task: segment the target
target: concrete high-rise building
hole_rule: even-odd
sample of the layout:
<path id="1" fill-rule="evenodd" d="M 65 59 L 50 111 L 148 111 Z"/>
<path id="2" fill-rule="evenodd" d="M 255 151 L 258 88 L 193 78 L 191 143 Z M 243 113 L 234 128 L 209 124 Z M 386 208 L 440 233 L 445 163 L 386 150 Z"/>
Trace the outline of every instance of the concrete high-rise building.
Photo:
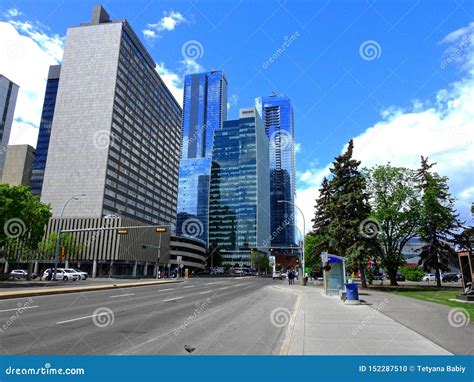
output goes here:
<path id="1" fill-rule="evenodd" d="M 227 117 L 227 80 L 225 75 L 222 71 L 216 70 L 206 73 L 187 75 L 184 82 L 184 92 L 182 130 L 182 152 L 179 171 L 179 182 L 177 228 L 178 235 L 200 239 L 207 244 L 208 240 L 208 220 L 209 186 L 213 139 L 213 134 L 222 127 L 223 122 Z"/>
<path id="2" fill-rule="evenodd" d="M 295 209 L 292 204 L 295 200 L 295 189 L 296 175 L 294 129 L 294 120 L 292 104 L 290 99 L 284 95 L 272 94 L 271 96 L 256 98 L 256 107 L 264 123 L 266 133 L 269 139 L 270 151 L 271 225 L 271 247 L 278 247 L 287 248 L 295 245 Z M 290 203 L 282 203 L 278 201 L 285 201 Z"/>
<path id="3" fill-rule="evenodd" d="M 1 180 L 7 148 L 9 142 L 13 119 L 19 87 L 14 83 L 4 76 L 0 74 L 0 178 Z"/>
<path id="4" fill-rule="evenodd" d="M 26 186 L 30 184 L 35 149 L 31 145 L 9 145 L 6 155 L 1 183 L 6 183 L 12 185 L 21 185 Z"/>
<path id="5" fill-rule="evenodd" d="M 60 76 L 61 65 L 51 65 L 49 70 L 45 93 L 40 124 L 39 129 L 39 133 L 37 142 L 30 186 L 32 194 L 40 195 L 42 188 L 49 146 L 52 125 Z"/>
<path id="6" fill-rule="evenodd" d="M 249 264 L 248 258 L 253 248 L 266 253 L 270 243 L 270 198 L 269 145 L 264 126 L 256 109 L 240 109 L 240 119 L 225 121 L 221 130 L 215 131 L 213 148 L 209 204 L 209 245 L 219 247 L 225 264 Z"/>
<path id="7" fill-rule="evenodd" d="M 65 217 L 97 218 L 114 215 L 144 223 L 174 224 L 176 217 L 178 175 L 181 135 L 181 108 L 156 71 L 154 61 L 126 20 L 111 20 L 102 6 L 95 6 L 91 22 L 68 28 L 55 105 L 41 196 L 42 201 L 51 204 L 54 218 L 58 216 L 66 200 L 75 194 L 87 194 L 79 201 L 69 204 L 64 213 Z"/>

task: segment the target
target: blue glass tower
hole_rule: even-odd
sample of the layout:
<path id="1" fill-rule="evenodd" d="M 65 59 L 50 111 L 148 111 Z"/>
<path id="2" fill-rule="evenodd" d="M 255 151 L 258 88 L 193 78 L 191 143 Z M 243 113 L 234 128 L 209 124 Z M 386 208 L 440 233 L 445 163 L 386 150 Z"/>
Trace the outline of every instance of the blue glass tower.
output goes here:
<path id="1" fill-rule="evenodd" d="M 32 176 L 30 183 L 31 192 L 36 195 L 40 195 L 42 188 L 47 157 L 53 119 L 59 82 L 61 65 L 54 65 L 49 68 L 48 78 L 43 105 L 38 137 L 33 165 Z"/>
<path id="2" fill-rule="evenodd" d="M 295 209 L 292 204 L 295 200 L 295 183 L 296 179 L 294 133 L 294 120 L 292 104 L 290 99 L 284 95 L 272 94 L 273 95 L 256 98 L 256 107 L 264 123 L 266 133 L 269 139 L 270 151 L 271 217 L 271 247 L 287 247 L 295 245 Z M 291 203 L 278 203 L 281 199 Z"/>
<path id="3" fill-rule="evenodd" d="M 266 253 L 269 244 L 270 230 L 270 184 L 268 139 L 265 133 L 264 125 L 255 109 L 242 109 L 238 120 L 225 121 L 222 129 L 215 132 L 214 139 L 211 174 L 209 206 L 209 244 L 220 248 L 224 264 L 249 264 L 248 257 L 254 248 Z"/>
<path id="4" fill-rule="evenodd" d="M 227 80 L 223 71 L 210 71 L 212 72 L 187 75 L 184 81 L 183 120 L 182 121 L 182 148 L 179 173 L 177 220 L 177 235 L 196 238 L 208 243 L 208 226 L 209 184 L 211 165 L 213 138 L 214 132 L 222 127 L 223 122 L 227 117 Z"/>

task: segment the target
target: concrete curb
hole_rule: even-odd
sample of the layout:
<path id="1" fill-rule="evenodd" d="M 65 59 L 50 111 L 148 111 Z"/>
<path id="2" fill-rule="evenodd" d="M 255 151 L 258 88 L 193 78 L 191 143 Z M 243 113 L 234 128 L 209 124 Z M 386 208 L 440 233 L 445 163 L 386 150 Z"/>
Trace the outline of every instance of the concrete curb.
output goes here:
<path id="1" fill-rule="evenodd" d="M 179 283 L 183 282 L 183 280 L 168 280 L 164 281 L 159 281 L 137 282 L 122 284 L 111 284 L 91 286 L 78 287 L 70 288 L 59 288 L 47 290 L 39 289 L 24 291 L 0 292 L 0 300 L 7 299 L 41 296 L 59 294 L 73 293 L 84 292 L 97 291 L 111 289 L 119 289 L 152 285 Z"/>
<path id="2" fill-rule="evenodd" d="M 297 295 L 297 299 L 294 310 L 287 327 L 287 331 L 282 345 L 279 354 L 282 355 L 288 355 L 292 340 L 295 327 L 297 314 L 299 310 L 300 302 L 301 302 L 302 294 L 300 291 L 293 290 L 289 290 L 289 289 L 276 286 L 272 286 L 272 288 L 293 293 Z"/>

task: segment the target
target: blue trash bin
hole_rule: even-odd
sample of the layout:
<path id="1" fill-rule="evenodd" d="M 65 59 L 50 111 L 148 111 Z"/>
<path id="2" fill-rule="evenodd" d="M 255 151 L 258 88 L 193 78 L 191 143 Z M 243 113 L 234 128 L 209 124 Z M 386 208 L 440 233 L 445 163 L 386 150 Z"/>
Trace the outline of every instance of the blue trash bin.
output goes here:
<path id="1" fill-rule="evenodd" d="M 346 299 L 350 301 L 357 301 L 359 300 L 358 289 L 358 284 L 356 283 L 345 283 L 346 291 Z"/>

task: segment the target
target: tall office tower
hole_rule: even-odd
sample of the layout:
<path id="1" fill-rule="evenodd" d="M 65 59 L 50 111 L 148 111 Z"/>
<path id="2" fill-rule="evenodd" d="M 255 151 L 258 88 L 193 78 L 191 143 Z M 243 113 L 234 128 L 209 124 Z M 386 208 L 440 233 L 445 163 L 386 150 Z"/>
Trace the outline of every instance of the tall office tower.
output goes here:
<path id="1" fill-rule="evenodd" d="M 295 159 L 294 128 L 294 122 L 293 111 L 290 99 L 283 95 L 272 94 L 266 97 L 256 98 L 256 107 L 265 125 L 265 130 L 269 139 L 270 151 L 271 216 L 271 246 L 276 247 L 286 247 L 295 245 L 295 209 L 293 205 L 295 197 L 295 178 L 296 174 Z"/>
<path id="2" fill-rule="evenodd" d="M 33 147 L 25 144 L 26 145 L 9 145 L 6 155 L 1 183 L 6 183 L 12 185 L 19 185 L 28 186 L 30 182 L 31 177 L 33 160 L 35 151 Z"/>
<path id="3" fill-rule="evenodd" d="M 41 194 L 49 145 L 54 112 L 59 82 L 61 65 L 51 65 L 49 70 L 45 93 L 37 143 L 33 165 L 30 187 L 33 194 L 37 195 Z"/>
<path id="4" fill-rule="evenodd" d="M 112 20 L 101 6 L 95 6 L 91 22 L 68 29 L 66 39 L 44 177 L 41 200 L 52 205 L 53 216 L 58 216 L 67 200 L 76 194 L 87 194 L 78 201 L 68 204 L 64 217 L 98 217 L 110 215 L 118 215 L 146 223 L 175 223 L 180 145 L 180 130 L 181 108 L 156 72 L 154 62 L 126 20 Z"/>
<path id="5" fill-rule="evenodd" d="M 249 264 L 248 257 L 253 248 L 266 253 L 270 235 L 270 204 L 269 143 L 265 133 L 265 128 L 256 110 L 252 109 L 241 109 L 239 120 L 224 121 L 223 128 L 215 132 L 213 150 L 210 189 L 209 212 L 209 246 L 219 246 L 225 264 Z"/>
<path id="6" fill-rule="evenodd" d="M 19 87 L 14 83 L 4 76 L 0 74 L 0 180 L 2 177 L 3 169 L 11 130 L 16 103 Z"/>
<path id="7" fill-rule="evenodd" d="M 177 222 L 177 232 L 179 236 L 194 237 L 208 244 L 208 221 L 209 187 L 213 139 L 214 132 L 220 129 L 227 116 L 227 80 L 224 72 L 215 70 L 207 73 L 194 74 L 185 76 L 182 127 L 182 149 L 179 173 L 178 209 Z"/>

